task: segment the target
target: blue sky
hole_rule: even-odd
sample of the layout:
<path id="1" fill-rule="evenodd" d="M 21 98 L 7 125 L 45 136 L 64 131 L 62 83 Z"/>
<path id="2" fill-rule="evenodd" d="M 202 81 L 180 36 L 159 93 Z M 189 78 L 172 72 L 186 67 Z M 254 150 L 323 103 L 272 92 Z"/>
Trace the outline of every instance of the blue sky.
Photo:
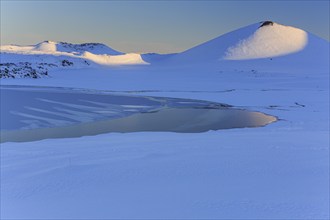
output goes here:
<path id="1" fill-rule="evenodd" d="M 265 20 L 272 20 L 282 24 L 294 26 L 313 33 L 329 41 L 329 1 L 77 1 L 1 1 L 1 44 L 21 44 L 26 45 L 35 44 L 44 40 L 64 41 L 73 43 L 94 42 L 102 42 L 115 49 L 125 52 L 157 52 L 162 53 L 179 52 L 228 32 L 250 24 Z"/>

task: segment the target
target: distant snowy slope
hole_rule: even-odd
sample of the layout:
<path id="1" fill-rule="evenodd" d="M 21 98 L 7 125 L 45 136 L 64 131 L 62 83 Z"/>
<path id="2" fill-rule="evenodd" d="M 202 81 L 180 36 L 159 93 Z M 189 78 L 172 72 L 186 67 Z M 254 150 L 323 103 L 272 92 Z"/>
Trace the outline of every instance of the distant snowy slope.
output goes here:
<path id="1" fill-rule="evenodd" d="M 142 59 L 146 62 L 153 64 L 154 63 L 156 64 L 162 61 L 166 60 L 171 57 L 175 55 L 176 55 L 176 53 L 166 54 L 151 53 L 147 53 L 145 54 L 141 54 Z"/>
<path id="2" fill-rule="evenodd" d="M 261 24 L 257 23 L 240 29 L 220 36 L 216 38 L 201 44 L 197 46 L 180 53 L 173 57 L 173 60 L 182 61 L 189 61 L 193 60 L 198 61 L 208 61 L 212 60 L 215 61 L 225 56 L 226 50 L 230 47 L 237 44 L 241 39 L 249 38 L 260 25 Z"/>

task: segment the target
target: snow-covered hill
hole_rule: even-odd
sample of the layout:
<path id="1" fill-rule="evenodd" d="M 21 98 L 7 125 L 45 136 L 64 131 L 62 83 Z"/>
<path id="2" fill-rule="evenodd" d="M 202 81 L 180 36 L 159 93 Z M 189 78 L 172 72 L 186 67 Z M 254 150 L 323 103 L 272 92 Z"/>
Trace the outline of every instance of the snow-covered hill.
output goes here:
<path id="1" fill-rule="evenodd" d="M 241 40 L 232 47 L 228 47 L 225 53 L 224 59 L 235 60 L 255 59 L 262 58 L 267 58 L 280 56 L 289 54 L 301 51 L 306 47 L 308 39 L 306 32 L 300 29 L 288 26 L 284 26 L 270 21 L 265 21 L 267 22 L 263 22 L 253 34 L 247 38 Z"/>
<path id="2" fill-rule="evenodd" d="M 148 64 L 143 61 L 140 54 L 125 54 L 117 51 L 103 44 L 96 43 L 74 44 L 61 42 L 45 41 L 38 44 L 29 46 L 5 45 L 1 47 L 0 78 L 41 78 L 39 77 L 47 76 L 49 71 L 65 68 L 80 68 L 104 66 L 125 65 L 129 65 Z"/>
<path id="3" fill-rule="evenodd" d="M 270 21 L 266 21 L 247 26 L 218 37 L 178 54 L 168 60 L 172 63 L 200 63 L 207 62 L 216 63 L 224 69 L 222 70 L 243 69 L 241 70 L 250 69 L 284 71 L 288 69 L 293 70 L 317 69 L 323 71 L 327 71 L 329 67 L 329 42 L 303 30 L 290 26 L 286 26 Z"/>

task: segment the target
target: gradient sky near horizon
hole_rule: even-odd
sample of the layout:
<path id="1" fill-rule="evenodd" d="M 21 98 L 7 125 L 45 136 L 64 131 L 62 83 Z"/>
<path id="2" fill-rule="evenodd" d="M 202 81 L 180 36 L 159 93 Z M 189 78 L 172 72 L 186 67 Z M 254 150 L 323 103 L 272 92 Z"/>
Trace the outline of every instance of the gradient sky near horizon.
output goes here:
<path id="1" fill-rule="evenodd" d="M 1 0 L 1 45 L 10 44 L 29 45 L 38 43 L 45 40 L 61 41 L 74 43 L 95 42 L 104 43 L 117 50 L 125 52 L 156 52 L 160 53 L 179 52 L 185 50 L 223 34 L 241 27 L 265 20 L 271 20 L 283 24 L 298 27 L 315 34 L 329 41 L 329 1 L 316 0 L 312 1 L 177 1 L 83 1 L 76 0 L 66 1 L 17 1 Z"/>

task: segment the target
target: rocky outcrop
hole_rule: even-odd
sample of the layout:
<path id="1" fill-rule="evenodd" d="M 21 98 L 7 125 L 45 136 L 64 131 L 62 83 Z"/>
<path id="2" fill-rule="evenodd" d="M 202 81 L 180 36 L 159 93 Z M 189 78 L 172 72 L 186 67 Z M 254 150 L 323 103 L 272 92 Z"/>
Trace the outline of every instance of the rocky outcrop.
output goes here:
<path id="1" fill-rule="evenodd" d="M 58 66 L 53 64 L 47 63 L 39 63 L 35 65 L 30 64 L 32 63 L 26 62 L 21 62 L 17 63 L 1 63 L 0 66 L 0 78 L 39 78 L 43 77 L 48 76 L 48 69 L 53 67 L 57 67 Z"/>

